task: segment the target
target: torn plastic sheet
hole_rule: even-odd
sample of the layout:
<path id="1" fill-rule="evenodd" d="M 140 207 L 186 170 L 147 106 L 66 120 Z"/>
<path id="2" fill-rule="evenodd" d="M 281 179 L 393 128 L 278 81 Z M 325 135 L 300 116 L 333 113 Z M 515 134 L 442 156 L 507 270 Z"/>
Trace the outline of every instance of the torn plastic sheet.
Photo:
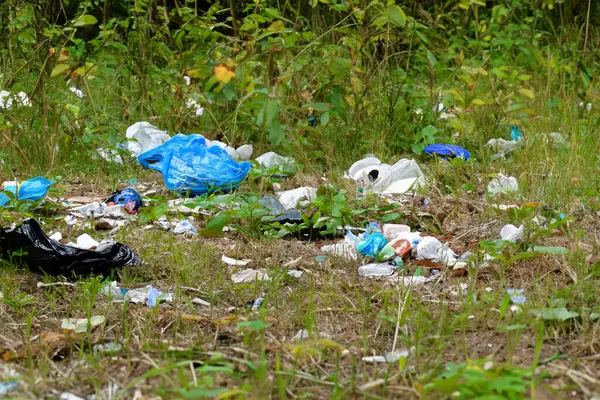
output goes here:
<path id="1" fill-rule="evenodd" d="M 376 193 L 381 194 L 399 194 L 411 192 L 425 185 L 425 177 L 416 161 L 408 159 L 402 159 L 392 165 L 384 164 L 376 157 L 370 155 L 366 158 L 358 161 L 353 164 L 348 171 L 347 176 L 354 180 L 358 188 L 364 190 L 371 190 Z"/>

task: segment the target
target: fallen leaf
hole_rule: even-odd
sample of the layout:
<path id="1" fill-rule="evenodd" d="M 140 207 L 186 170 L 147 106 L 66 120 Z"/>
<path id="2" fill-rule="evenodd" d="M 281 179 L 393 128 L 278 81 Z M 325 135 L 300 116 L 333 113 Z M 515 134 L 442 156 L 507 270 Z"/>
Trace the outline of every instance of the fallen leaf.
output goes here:
<path id="1" fill-rule="evenodd" d="M 229 67 L 225 65 L 218 65 L 220 66 L 216 66 L 214 71 L 214 75 L 217 81 L 225 84 L 229 82 L 235 75 L 235 72 Z"/>

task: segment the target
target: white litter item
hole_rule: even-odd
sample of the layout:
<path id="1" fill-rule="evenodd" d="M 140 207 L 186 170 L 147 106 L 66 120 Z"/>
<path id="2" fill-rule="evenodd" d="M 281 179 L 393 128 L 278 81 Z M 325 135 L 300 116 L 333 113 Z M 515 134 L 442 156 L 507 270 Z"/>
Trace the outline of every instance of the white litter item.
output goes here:
<path id="1" fill-rule="evenodd" d="M 517 141 L 510 140 L 506 140 L 501 138 L 497 139 L 493 138 L 488 141 L 485 146 L 491 148 L 495 153 L 496 157 L 504 157 L 505 155 L 522 147 L 524 142 L 521 138 Z"/>
<path id="2" fill-rule="evenodd" d="M 389 278 L 392 283 L 400 284 L 404 286 L 408 286 L 409 285 L 413 286 L 422 285 L 426 283 L 430 282 L 436 279 L 436 276 L 425 277 L 423 276 L 398 276 L 396 275 Z"/>
<path id="3" fill-rule="evenodd" d="M 49 237 L 49 239 L 57 241 L 60 241 L 62 238 L 62 234 L 59 232 L 53 232 Z"/>
<path id="4" fill-rule="evenodd" d="M 286 171 L 295 169 L 295 160 L 290 157 L 284 157 L 274 152 L 268 152 L 255 159 L 262 167 L 269 169 L 276 168 L 280 170 Z"/>
<path id="5" fill-rule="evenodd" d="M 193 112 L 196 117 L 198 117 L 202 116 L 204 112 L 204 108 L 200 105 L 196 99 L 192 98 L 188 98 L 186 101 L 186 108 L 187 108 Z"/>
<path id="6" fill-rule="evenodd" d="M 0 93 L 0 108 L 4 108 L 7 109 L 12 108 L 13 105 L 20 106 L 31 107 L 31 102 L 26 93 L 22 92 L 18 92 L 17 94 L 12 94 L 8 91 L 2 90 Z"/>
<path id="7" fill-rule="evenodd" d="M 101 243 L 93 239 L 90 235 L 86 234 L 82 234 L 77 238 L 76 243 L 69 243 L 68 245 L 72 247 L 78 248 L 84 250 L 89 250 L 93 248 L 97 248 L 100 244 Z"/>
<path id="8" fill-rule="evenodd" d="M 171 138 L 167 132 L 159 129 L 148 122 L 142 121 L 134 124 L 129 127 L 126 132 L 126 138 L 129 139 L 127 143 L 127 149 L 136 157 L 145 152 L 161 145 Z"/>
<path id="9" fill-rule="evenodd" d="M 84 92 L 76 87 L 70 87 L 69 90 L 73 93 L 79 98 L 83 98 L 84 96 Z"/>
<path id="10" fill-rule="evenodd" d="M 309 332 L 305 329 L 300 329 L 296 334 L 291 340 L 293 342 L 298 343 L 303 341 L 309 338 Z"/>
<path id="11" fill-rule="evenodd" d="M 105 343 L 97 344 L 93 346 L 93 351 L 99 353 L 114 353 L 118 352 L 122 350 L 122 346 L 120 343 L 116 342 L 108 342 L 110 343 Z"/>
<path id="12" fill-rule="evenodd" d="M 552 141 L 554 146 L 559 148 L 562 147 L 567 147 L 570 145 L 560 132 L 552 132 L 548 135 Z"/>
<path id="13" fill-rule="evenodd" d="M 106 161 L 121 164 L 123 164 L 123 161 L 121 157 L 117 151 L 113 149 L 109 149 L 97 148 L 96 151 L 101 158 Z"/>
<path id="14" fill-rule="evenodd" d="M 424 237 L 416 246 L 416 259 L 426 259 L 448 266 L 454 266 L 457 262 L 457 256 L 451 249 L 443 244 L 437 239 L 433 237 Z"/>
<path id="15" fill-rule="evenodd" d="M 238 153 L 239 159 L 238 161 L 246 161 L 250 160 L 251 157 L 253 152 L 253 145 L 251 144 L 246 144 L 241 146 L 236 149 L 237 153 Z"/>
<path id="16" fill-rule="evenodd" d="M 74 226 L 77 222 L 76 218 L 74 216 L 70 215 L 68 216 L 66 216 L 64 220 L 66 225 L 70 226 Z"/>
<path id="17" fill-rule="evenodd" d="M 231 266 L 245 266 L 249 264 L 252 260 L 248 259 L 237 260 L 226 256 L 222 254 L 221 261 L 224 263 Z"/>
<path id="18" fill-rule="evenodd" d="M 513 242 L 516 242 L 523 238 L 524 231 L 524 225 L 520 225 L 518 228 L 511 224 L 506 224 L 501 230 L 500 234 L 502 240 Z"/>
<path id="19" fill-rule="evenodd" d="M 402 224 L 384 224 L 382 228 L 383 230 L 383 234 L 384 236 L 388 241 L 396 238 L 400 234 L 409 233 L 410 231 L 410 227 L 406 225 Z"/>
<path id="20" fill-rule="evenodd" d="M 74 216 L 81 218 L 87 218 L 91 217 L 98 218 L 102 217 L 111 218 L 117 218 L 132 219 L 132 216 L 125 211 L 123 205 L 108 206 L 104 204 L 100 204 L 99 202 L 92 202 L 92 203 L 70 209 L 68 212 Z"/>
<path id="21" fill-rule="evenodd" d="M 396 271 L 396 266 L 385 263 L 372 263 L 370 264 L 364 265 L 358 268 L 358 272 L 360 276 L 373 277 L 389 276 L 393 275 Z"/>
<path id="22" fill-rule="evenodd" d="M 107 319 L 103 316 L 94 316 L 88 320 L 87 318 L 81 319 L 77 319 L 71 318 L 63 319 L 61 323 L 61 329 L 68 330 L 72 330 L 76 333 L 81 333 L 86 332 L 89 324 L 92 330 L 97 326 L 104 323 Z"/>
<path id="23" fill-rule="evenodd" d="M 59 400 L 84 400 L 84 399 L 71 393 L 67 392 L 62 392 L 64 393 L 61 393 L 58 399 Z"/>
<path id="24" fill-rule="evenodd" d="M 425 179 L 421 170 L 416 161 L 408 159 L 402 159 L 393 165 L 384 164 L 378 159 L 371 155 L 364 159 L 356 162 L 351 166 L 348 172 L 348 176 L 355 181 L 358 188 L 370 190 L 379 194 L 397 194 L 406 193 L 417 189 L 425 184 Z"/>
<path id="25" fill-rule="evenodd" d="M 178 222 L 173 229 L 173 233 L 178 234 L 189 233 L 193 234 L 197 234 L 197 230 L 196 229 L 190 222 L 186 220 L 181 220 L 183 221 Z"/>
<path id="26" fill-rule="evenodd" d="M 257 280 L 262 281 L 269 281 L 271 280 L 267 273 L 265 269 L 253 270 L 255 269 L 246 269 L 236 273 L 236 274 L 232 275 L 232 281 L 235 283 L 248 283 L 253 282 Z"/>
<path id="27" fill-rule="evenodd" d="M 330 245 L 326 245 L 322 246 L 320 250 L 323 252 L 332 254 L 351 260 L 357 260 L 358 254 L 356 245 L 351 242 L 347 240 L 343 242 Z"/>
<path id="28" fill-rule="evenodd" d="M 288 273 L 288 275 L 294 278 L 300 278 L 303 274 L 304 272 L 300 270 L 289 270 Z"/>
<path id="29" fill-rule="evenodd" d="M 363 357 L 362 360 L 366 362 L 379 363 L 393 363 L 397 362 L 402 358 L 407 358 L 409 354 L 408 350 L 399 350 L 392 352 L 387 352 L 382 356 L 373 356 Z"/>
<path id="30" fill-rule="evenodd" d="M 186 85 L 189 86 L 191 85 L 191 77 L 187 76 L 185 76 L 183 77 Z"/>
<path id="31" fill-rule="evenodd" d="M 499 173 L 497 178 L 492 179 L 489 183 L 487 189 L 487 194 L 493 197 L 500 193 L 505 194 L 514 194 L 518 189 L 518 183 L 515 177 L 507 177 L 500 173 Z"/>
<path id="32" fill-rule="evenodd" d="M 200 298 L 196 297 L 197 298 L 192 299 L 192 303 L 197 304 L 203 306 L 210 307 L 211 305 L 212 304 Z"/>
<path id="33" fill-rule="evenodd" d="M 302 199 L 309 202 L 314 199 L 317 195 L 317 189 L 312 187 L 301 187 L 296 189 L 280 192 L 276 192 L 279 202 L 288 210 L 297 208 L 298 204 Z"/>

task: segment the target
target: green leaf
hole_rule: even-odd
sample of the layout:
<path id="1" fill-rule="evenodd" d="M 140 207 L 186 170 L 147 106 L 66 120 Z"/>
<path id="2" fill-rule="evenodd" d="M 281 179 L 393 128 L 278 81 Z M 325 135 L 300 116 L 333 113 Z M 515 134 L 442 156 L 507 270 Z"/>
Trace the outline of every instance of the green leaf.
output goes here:
<path id="1" fill-rule="evenodd" d="M 568 311 L 564 306 L 559 308 L 545 308 L 541 310 L 539 309 L 531 309 L 530 312 L 535 315 L 545 320 L 553 320 L 564 321 L 578 316 L 580 314 Z"/>
<path id="2" fill-rule="evenodd" d="M 197 387 L 190 389 L 180 389 L 179 393 L 183 398 L 187 399 L 210 398 L 218 398 L 222 394 L 228 391 L 230 389 L 225 388 L 209 389 Z"/>
<path id="3" fill-rule="evenodd" d="M 151 213 L 154 220 L 158 220 L 160 218 L 165 215 L 169 208 L 168 203 L 162 203 L 152 209 Z"/>
<path id="4" fill-rule="evenodd" d="M 97 23 L 98 21 L 93 15 L 89 15 L 87 14 L 81 16 L 75 20 L 74 25 L 75 26 L 80 27 L 78 26 L 92 25 Z"/>
<path id="5" fill-rule="evenodd" d="M 252 331 L 259 331 L 271 326 L 271 325 L 261 320 L 254 320 L 250 321 L 244 321 L 237 323 L 237 327 L 241 329 L 242 328 L 248 328 Z"/>
<path id="6" fill-rule="evenodd" d="M 535 97 L 533 90 L 522 88 L 517 91 L 520 93 L 520 94 L 530 99 L 534 99 Z"/>
<path id="7" fill-rule="evenodd" d="M 564 255 L 569 253 L 568 249 L 564 247 L 556 246 L 534 246 L 533 249 L 534 252 L 551 254 L 558 255 Z"/>
<path id="8" fill-rule="evenodd" d="M 269 132 L 267 136 L 267 139 L 271 145 L 276 146 L 280 145 L 285 137 L 285 133 L 283 132 L 281 123 L 277 120 L 273 121 L 270 127 Z"/>
<path id="9" fill-rule="evenodd" d="M 320 102 L 316 103 L 312 103 L 303 105 L 304 108 L 313 108 L 315 111 L 320 112 L 325 112 L 329 110 L 330 105 L 329 103 L 325 103 Z"/>
<path id="10" fill-rule="evenodd" d="M 398 213 L 391 213 L 389 214 L 384 214 L 380 219 L 381 222 L 391 222 L 400 219 L 402 216 L 402 214 Z"/>
<path id="11" fill-rule="evenodd" d="M 64 72 L 69 70 L 69 65 L 65 64 L 57 64 L 53 69 L 51 72 L 50 76 L 51 78 L 55 77 L 64 73 Z"/>
<path id="12" fill-rule="evenodd" d="M 389 7 L 388 7 L 387 11 L 388 15 L 388 20 L 395 25 L 399 27 L 404 27 L 406 23 L 406 16 L 403 10 L 397 5 L 393 5 Z"/>
<path id="13" fill-rule="evenodd" d="M 321 114 L 320 118 L 320 122 L 322 126 L 326 126 L 328 124 L 329 120 L 329 112 L 325 112 Z"/>
<path id="14" fill-rule="evenodd" d="M 427 58 L 432 67 L 436 67 L 435 66 L 438 62 L 435 56 L 431 51 L 427 50 Z"/>
<path id="15" fill-rule="evenodd" d="M 210 236 L 215 235 L 219 235 L 222 231 L 225 225 L 230 219 L 229 215 L 223 212 L 219 212 L 221 213 L 216 214 L 210 222 L 206 225 L 205 229 Z"/>

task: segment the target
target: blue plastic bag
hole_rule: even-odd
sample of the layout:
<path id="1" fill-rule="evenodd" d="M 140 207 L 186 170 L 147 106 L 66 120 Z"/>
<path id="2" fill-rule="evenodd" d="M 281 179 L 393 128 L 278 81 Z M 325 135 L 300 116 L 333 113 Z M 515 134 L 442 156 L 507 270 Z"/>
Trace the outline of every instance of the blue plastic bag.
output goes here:
<path id="1" fill-rule="evenodd" d="M 17 185 L 6 185 L 3 191 L 12 193 L 14 198 L 20 201 L 38 201 L 44 198 L 52 185 L 55 182 L 42 177 L 36 177 L 23 182 L 22 182 L 18 189 L 18 195 L 17 192 Z M 4 206 L 12 199 L 4 193 L 0 193 L 0 206 Z"/>
<path id="2" fill-rule="evenodd" d="M 142 199 L 138 192 L 131 188 L 127 188 L 120 192 L 114 194 L 106 200 L 106 204 L 111 202 L 115 204 L 123 205 L 125 210 L 130 214 L 135 214 L 141 205 L 142 203 Z"/>
<path id="3" fill-rule="evenodd" d="M 469 152 L 465 149 L 461 147 L 456 145 L 444 144 L 433 144 L 424 148 L 423 151 L 428 154 L 432 156 L 436 155 L 441 157 L 442 159 L 446 160 L 449 158 L 462 158 L 467 161 L 471 156 Z"/>
<path id="4" fill-rule="evenodd" d="M 382 233 L 378 232 L 368 233 L 368 232 L 363 234 L 363 241 L 358 244 L 357 249 L 361 254 L 370 256 L 376 258 L 379 253 L 386 245 L 387 241 Z"/>
<path id="5" fill-rule="evenodd" d="M 238 187 L 245 178 L 251 167 L 250 162 L 237 162 L 230 158 L 226 151 L 216 146 L 208 147 L 203 136 L 196 134 L 188 135 L 178 134 L 163 144 L 139 155 L 138 160 L 143 167 L 152 169 L 162 173 L 167 189 L 184 194 L 189 191 L 190 195 L 197 196 L 209 192 L 228 191 Z"/>

